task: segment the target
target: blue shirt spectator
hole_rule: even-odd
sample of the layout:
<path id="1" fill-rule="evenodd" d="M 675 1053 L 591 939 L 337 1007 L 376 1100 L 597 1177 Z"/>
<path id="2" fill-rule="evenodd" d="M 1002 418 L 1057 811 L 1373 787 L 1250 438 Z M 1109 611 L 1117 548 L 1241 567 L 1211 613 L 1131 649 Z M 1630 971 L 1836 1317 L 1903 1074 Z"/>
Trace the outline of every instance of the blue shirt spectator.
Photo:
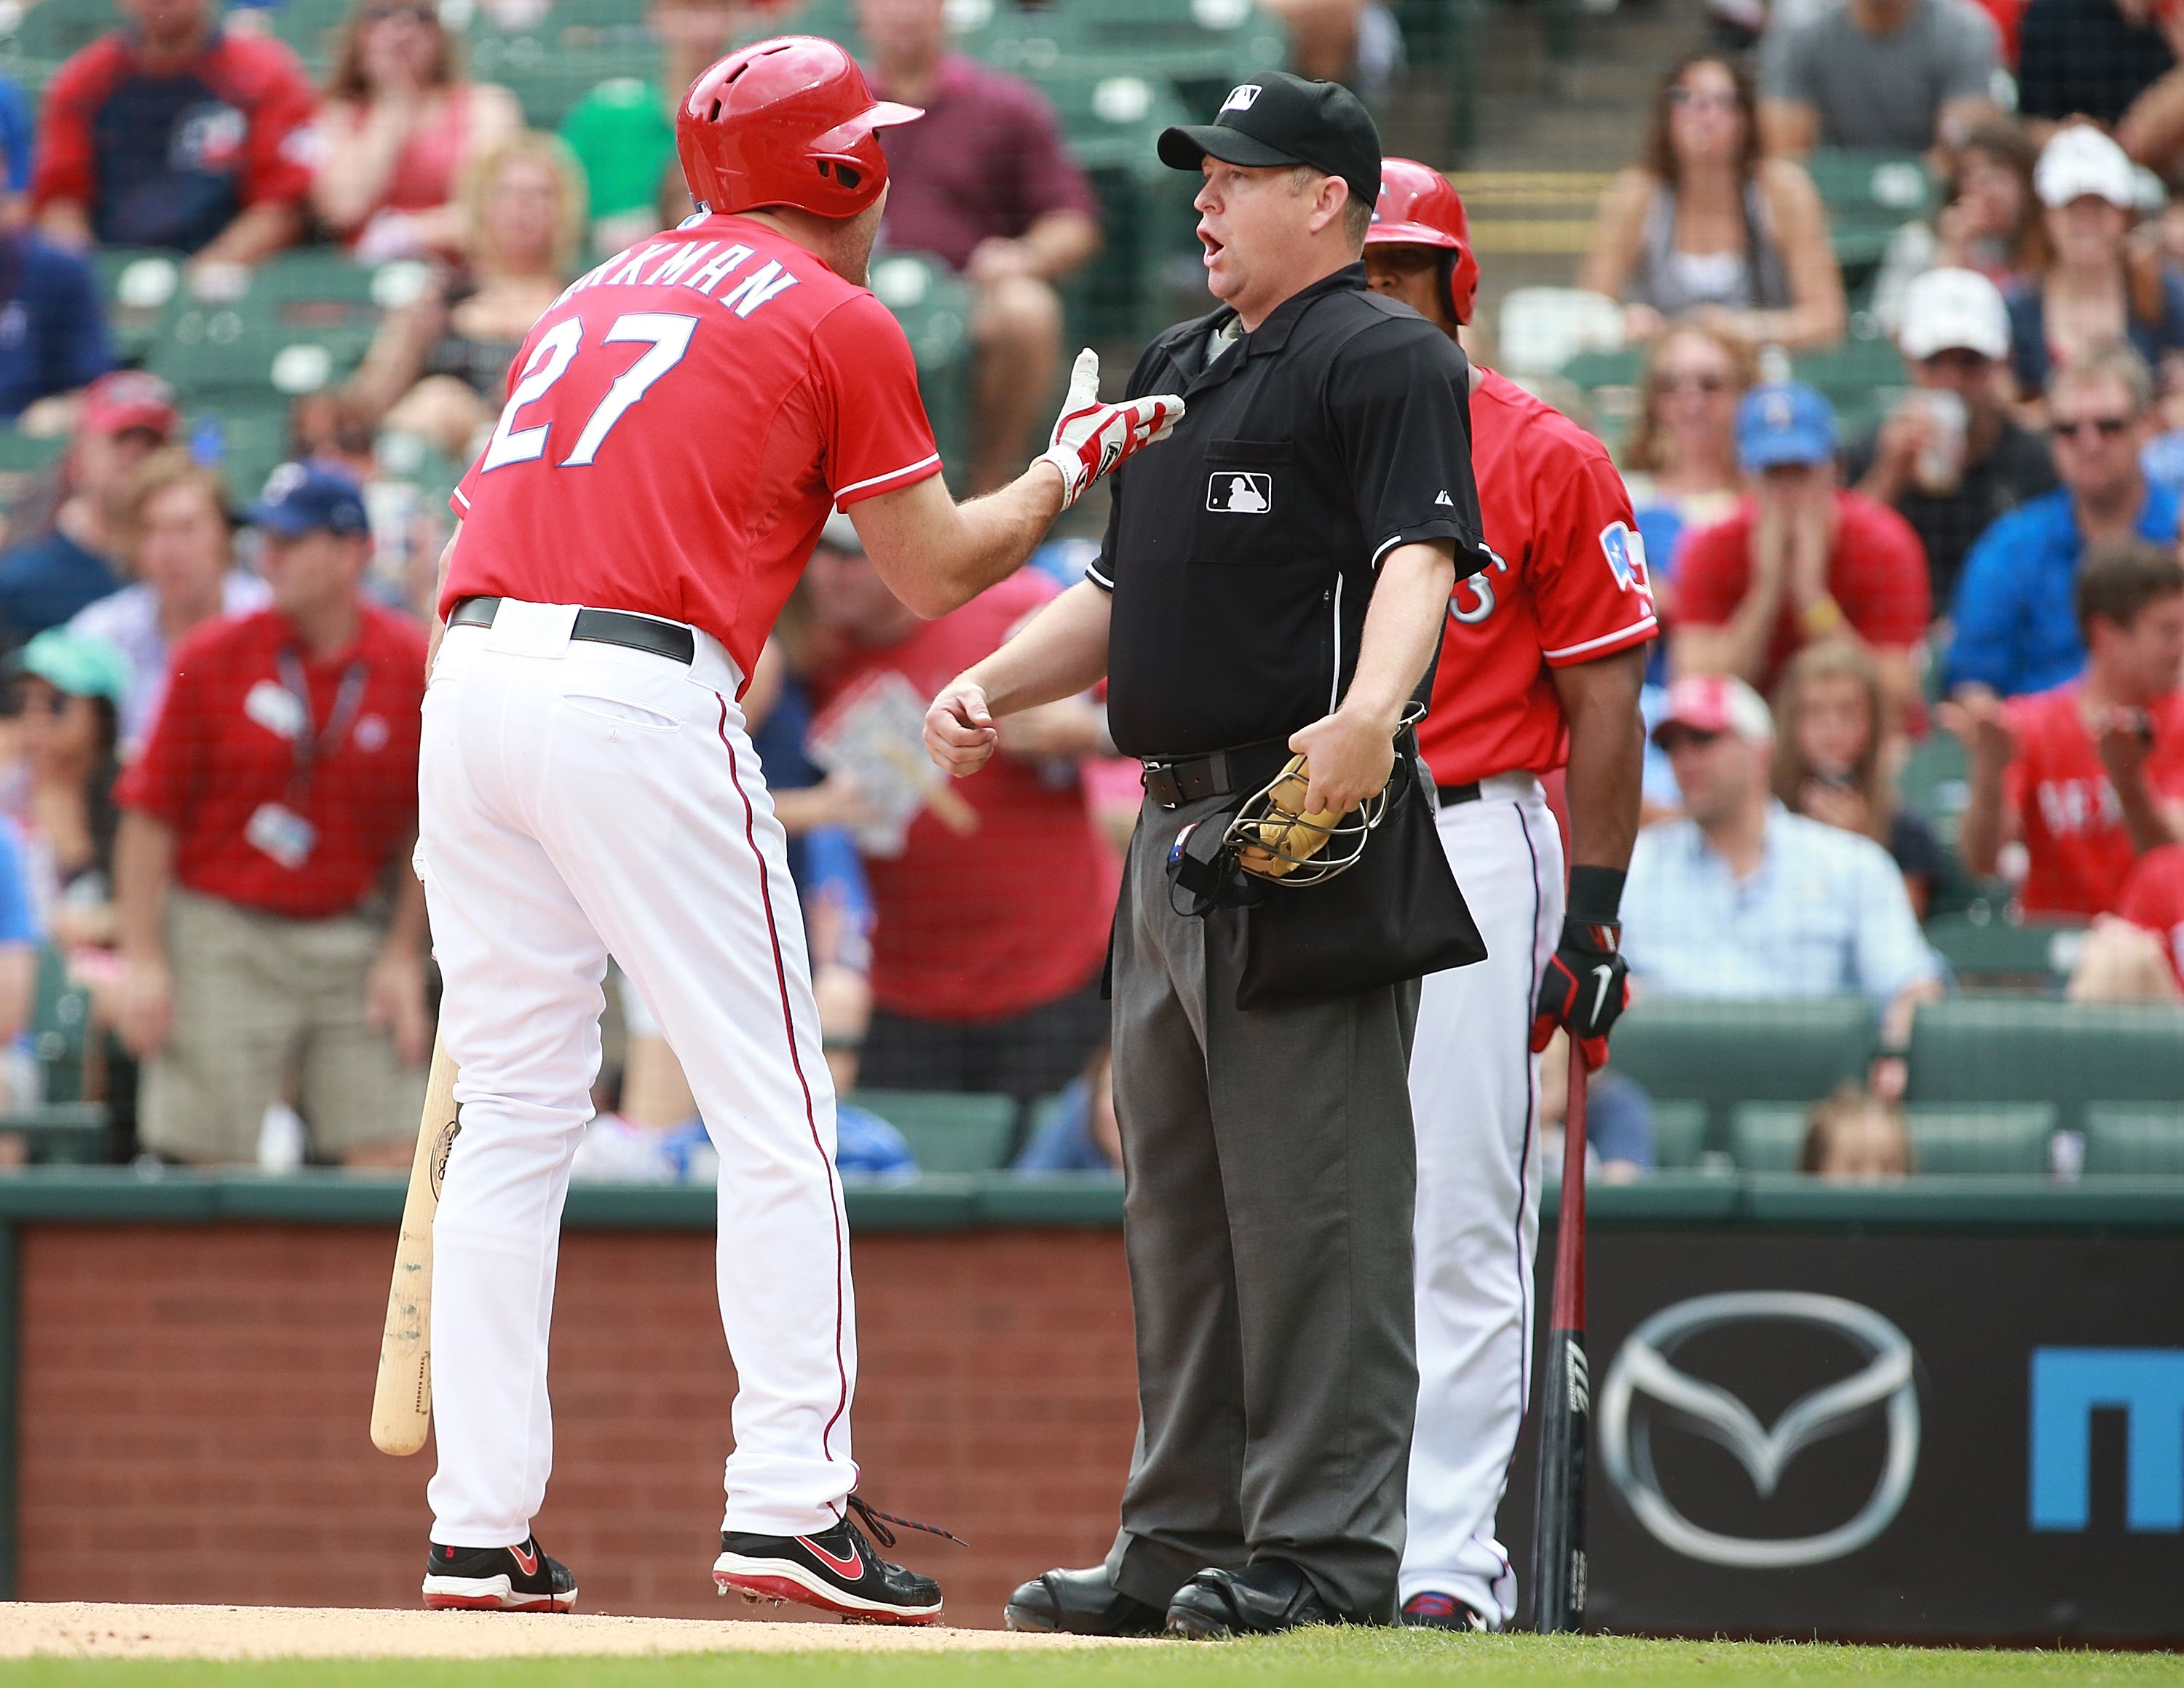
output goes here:
<path id="1" fill-rule="evenodd" d="M 0 554 L 0 640 L 13 647 L 43 631 L 66 622 L 84 607 L 119 590 L 124 582 L 109 560 L 58 527 Z"/>
<path id="2" fill-rule="evenodd" d="M 30 187 L 35 125 L 31 104 L 14 79 L 0 75 L 0 155 L 5 155 L 5 186 L 10 193 L 24 193 Z"/>
<path id="3" fill-rule="evenodd" d="M 1960 579 L 1952 613 L 1954 633 L 1946 666 L 1947 684 L 1983 683 L 2005 697 L 2045 691 L 2073 679 L 2085 664 L 2085 652 L 2073 606 L 2077 571 L 2086 543 L 2069 489 L 2064 488 L 2034 499 L 1997 519 L 1975 544 Z M 2147 486 L 2134 529 L 2146 539 L 2166 544 L 2178 537 L 2180 494 L 2164 487 Z"/>
<path id="4" fill-rule="evenodd" d="M 1102 1173 L 1119 1180 L 1121 1175 L 1119 1134 L 1113 1110 L 1111 1056 L 1108 1045 L 1103 1043 L 1089 1061 L 1085 1072 L 1070 1083 L 1039 1118 L 1030 1138 L 1012 1164 L 1012 1171 L 1023 1177 L 1061 1173 Z"/>
<path id="5" fill-rule="evenodd" d="M 112 368 L 114 361 L 96 279 L 87 261 L 31 231 L 0 231 L 0 419 L 12 420 L 38 399 L 79 389 Z"/>
<path id="6" fill-rule="evenodd" d="M 1901 875 L 1886 850 L 1871 840 L 1796 815 L 1769 800 L 1758 868 L 1747 875 L 1736 873 L 1695 819 L 1668 821 L 1642 830 L 1634 850 L 1623 905 L 1624 953 L 1642 987 L 1678 995 L 1779 999 L 1855 994 L 1886 1004 L 1908 986 L 1939 977 L 1939 963 L 1920 933 Z"/>
<path id="7" fill-rule="evenodd" d="M 26 872 L 23 841 L 14 825 L 0 822 L 0 950 L 14 946 L 35 947 L 43 942 L 44 930 L 37 915 Z"/>
<path id="8" fill-rule="evenodd" d="M 2164 546 L 2178 538 L 2179 494 L 2148 482 L 2141 461 L 2152 432 L 2154 386 L 2146 363 L 2126 345 L 2112 343 L 2083 353 L 2053 377 L 2047 394 L 2059 490 L 2030 500 L 1992 522 L 1967 554 L 1953 604 L 1954 638 L 1944 671 L 1949 688 L 1980 683 L 2006 697 L 2048 690 L 2072 679 L 2084 665 L 2085 653 L 2074 610 L 2076 578 L 2088 532 L 2114 535 L 2128 527 L 2139 537 Z"/>

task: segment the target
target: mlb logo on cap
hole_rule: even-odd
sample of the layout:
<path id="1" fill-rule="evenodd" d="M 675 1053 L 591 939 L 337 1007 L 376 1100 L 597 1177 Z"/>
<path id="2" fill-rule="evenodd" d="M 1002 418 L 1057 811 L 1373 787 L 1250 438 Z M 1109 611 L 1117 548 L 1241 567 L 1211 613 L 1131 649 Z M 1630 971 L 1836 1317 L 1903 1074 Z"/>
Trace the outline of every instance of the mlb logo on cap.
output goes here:
<path id="1" fill-rule="evenodd" d="M 1249 109 L 1261 95 L 1262 85 L 1246 84 L 1233 88 L 1220 109 L 1221 112 Z"/>

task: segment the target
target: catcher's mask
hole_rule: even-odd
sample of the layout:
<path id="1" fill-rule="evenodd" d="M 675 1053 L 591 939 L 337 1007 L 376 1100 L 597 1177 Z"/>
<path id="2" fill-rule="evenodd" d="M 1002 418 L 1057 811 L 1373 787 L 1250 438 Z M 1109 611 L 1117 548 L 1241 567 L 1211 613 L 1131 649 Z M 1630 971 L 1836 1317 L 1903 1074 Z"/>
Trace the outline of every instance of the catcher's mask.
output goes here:
<path id="1" fill-rule="evenodd" d="M 1226 831 L 1225 840 L 1240 869 L 1271 884 L 1294 889 L 1323 883 L 1356 866 L 1387 810 L 1386 787 L 1345 815 L 1302 813 L 1309 786 L 1304 757 L 1294 757 L 1273 779 L 1244 800 Z M 1390 777 L 1411 773 L 1406 760 L 1400 756 Z"/>

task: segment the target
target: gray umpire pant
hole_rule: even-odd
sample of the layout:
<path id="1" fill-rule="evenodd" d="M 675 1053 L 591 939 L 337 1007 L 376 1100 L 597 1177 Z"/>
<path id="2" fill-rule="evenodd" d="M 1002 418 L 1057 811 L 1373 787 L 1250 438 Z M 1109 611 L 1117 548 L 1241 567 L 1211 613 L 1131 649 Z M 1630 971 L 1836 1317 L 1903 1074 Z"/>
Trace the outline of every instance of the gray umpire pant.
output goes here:
<path id="1" fill-rule="evenodd" d="M 1135 1316 L 1141 1424 L 1108 1572 L 1118 1589 L 1160 1608 L 1198 1571 L 1281 1557 L 1301 1566 L 1326 1601 L 1351 1621 L 1393 1621 L 1404 1535 L 1405 1486 L 1416 1399 L 1412 1262 L 1415 1147 L 1406 1073 L 1418 999 L 1416 983 L 1305 1006 L 1242 1012 L 1234 1005 L 1243 924 L 1233 911 L 1201 920 L 1175 912 L 1164 866 L 1178 830 L 1222 806 L 1208 799 L 1170 812 L 1147 802 L 1129 850 L 1115 938 L 1113 1078 L 1126 1173 L 1126 1243 Z"/>

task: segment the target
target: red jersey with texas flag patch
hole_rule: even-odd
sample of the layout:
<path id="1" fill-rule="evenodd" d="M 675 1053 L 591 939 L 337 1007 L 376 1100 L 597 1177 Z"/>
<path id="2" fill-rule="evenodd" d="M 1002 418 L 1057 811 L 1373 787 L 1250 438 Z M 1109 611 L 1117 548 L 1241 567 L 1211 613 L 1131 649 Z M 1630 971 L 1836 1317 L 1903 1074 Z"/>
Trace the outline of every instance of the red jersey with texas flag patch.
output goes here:
<path id="1" fill-rule="evenodd" d="M 1496 372 L 1484 370 L 1471 401 L 1473 460 L 1486 542 L 1497 560 L 1487 571 L 1457 584 L 1449 608 L 1429 714 L 1419 731 L 1420 744 L 1438 783 L 1454 786 L 1511 772 L 1550 772 L 1568 760 L 1568 727 L 1551 671 L 1641 645 L 1656 635 L 1657 624 L 1642 545 L 1623 482 L 1602 443 L 1557 411 Z"/>
<path id="2" fill-rule="evenodd" d="M 582 277 L 538 319 L 510 370 L 509 399 L 491 439 L 451 501 L 464 523 L 439 609 L 475 594 L 630 610 L 694 624 L 719 638 L 747 677 L 832 509 L 910 485 L 940 471 L 908 343 L 886 307 L 782 235 L 746 217 L 702 216 L 632 248 Z"/>
<path id="3" fill-rule="evenodd" d="M 2114 911 L 2137 856 L 2114 788 L 2081 710 L 2082 685 L 2075 682 L 2044 693 L 2008 699 L 2004 705 L 2018 749 L 2004 773 L 2005 805 L 2017 811 L 2029 863 L 2019 900 L 2025 913 L 2088 916 Z M 2158 802 L 2168 806 L 2184 803 L 2184 691 L 2162 697 L 2147 710 L 2156 735 L 2146 766 L 2146 779 Z"/>

